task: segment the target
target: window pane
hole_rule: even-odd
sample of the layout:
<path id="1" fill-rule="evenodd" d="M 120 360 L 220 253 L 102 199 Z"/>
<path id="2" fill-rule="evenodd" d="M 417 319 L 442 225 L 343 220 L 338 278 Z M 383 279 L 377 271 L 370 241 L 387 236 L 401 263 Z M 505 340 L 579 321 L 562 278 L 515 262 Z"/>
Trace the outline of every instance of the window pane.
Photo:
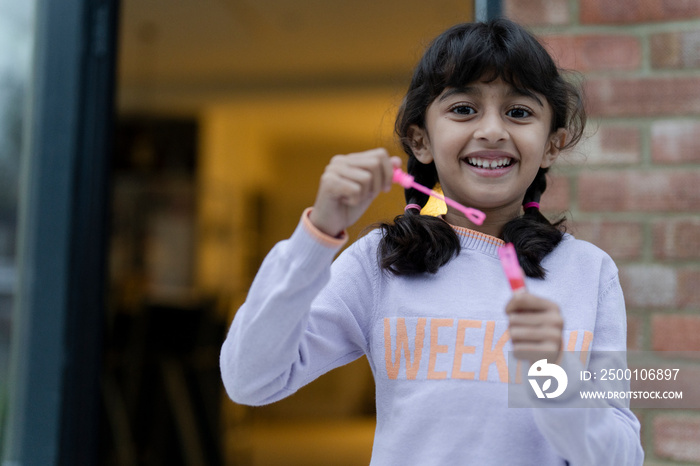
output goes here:
<path id="1" fill-rule="evenodd" d="M 17 238 L 18 191 L 20 159 L 25 141 L 22 129 L 25 111 L 26 91 L 29 82 L 33 32 L 34 0 L 0 0 L 0 424 L 7 408 L 8 370 L 10 339 L 12 324 L 12 308 L 16 271 L 16 262 L 15 257 Z"/>

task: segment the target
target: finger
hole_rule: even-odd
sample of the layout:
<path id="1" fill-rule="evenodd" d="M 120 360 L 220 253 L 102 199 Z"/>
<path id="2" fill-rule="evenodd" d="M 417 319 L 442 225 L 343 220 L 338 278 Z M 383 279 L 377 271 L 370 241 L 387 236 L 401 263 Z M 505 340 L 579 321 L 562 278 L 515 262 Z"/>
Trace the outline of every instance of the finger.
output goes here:
<path id="1" fill-rule="evenodd" d="M 390 160 L 389 155 L 386 149 L 380 148 L 362 152 L 352 153 L 345 156 L 340 156 L 341 160 L 349 161 L 347 163 L 353 163 L 367 167 L 376 166 L 380 166 L 379 161 L 385 159 Z"/>
<path id="2" fill-rule="evenodd" d="M 387 191 L 391 189 L 393 174 L 393 167 L 391 159 L 385 149 L 379 149 L 371 150 L 364 153 L 357 154 L 357 158 L 353 159 L 358 165 L 372 173 L 373 177 L 373 192 L 377 193 L 382 190 Z"/>
<path id="3" fill-rule="evenodd" d="M 371 151 L 340 156 L 333 157 L 328 167 L 329 170 L 335 171 L 341 176 L 345 176 L 362 184 L 366 187 L 366 191 L 370 193 L 377 193 L 384 188 L 385 179 L 384 170 L 385 160 L 388 160 L 388 156 L 384 150 L 379 151 Z"/>
<path id="4" fill-rule="evenodd" d="M 386 184 L 383 163 L 381 163 L 377 166 L 371 166 L 367 168 L 365 166 L 353 167 L 348 167 L 342 175 L 343 176 L 360 184 L 362 188 L 362 192 L 361 196 L 366 199 L 373 198 L 377 196 L 382 191 L 386 189 L 385 182 Z"/>
<path id="5" fill-rule="evenodd" d="M 509 325 L 514 326 L 524 326 L 533 327 L 548 326 L 556 328 L 563 328 L 563 319 L 559 313 L 554 311 L 547 311 L 545 312 L 518 312 L 508 315 Z"/>
<path id="6" fill-rule="evenodd" d="M 355 205 L 359 202 L 363 195 L 363 187 L 357 180 L 343 176 L 333 172 L 327 172 L 322 175 L 323 190 L 329 197 L 346 205 Z"/>
<path id="7" fill-rule="evenodd" d="M 335 159 L 327 166 L 322 177 L 322 181 L 329 191 L 334 191 L 334 184 L 341 180 L 357 185 L 357 188 L 362 192 L 371 192 L 373 182 L 372 179 L 373 175 L 370 171 L 364 168 L 362 164 L 358 164 L 357 161 L 353 162 L 343 158 Z"/>
<path id="8" fill-rule="evenodd" d="M 513 345 L 513 355 L 516 359 L 525 360 L 532 362 L 544 359 L 548 361 L 558 361 L 561 355 L 561 349 L 550 345 L 542 346 L 544 345 L 538 345 L 524 344 L 522 345 Z"/>
<path id="9" fill-rule="evenodd" d="M 383 188 L 386 193 L 391 190 L 393 183 L 393 176 L 394 168 L 396 164 L 397 159 L 399 168 L 402 161 L 397 157 L 386 158 L 382 158 L 383 170 Z"/>
<path id="10" fill-rule="evenodd" d="M 559 312 L 558 306 L 553 302 L 526 292 L 522 292 L 513 295 L 513 296 L 506 306 L 506 312 L 508 315 L 521 312 L 539 312 L 554 311 Z"/>
<path id="11" fill-rule="evenodd" d="M 549 342 L 558 345 L 562 337 L 561 331 L 556 328 L 548 327 L 541 328 L 523 327 L 509 327 L 509 333 L 513 344 L 520 343 L 530 343 L 532 344 Z"/>

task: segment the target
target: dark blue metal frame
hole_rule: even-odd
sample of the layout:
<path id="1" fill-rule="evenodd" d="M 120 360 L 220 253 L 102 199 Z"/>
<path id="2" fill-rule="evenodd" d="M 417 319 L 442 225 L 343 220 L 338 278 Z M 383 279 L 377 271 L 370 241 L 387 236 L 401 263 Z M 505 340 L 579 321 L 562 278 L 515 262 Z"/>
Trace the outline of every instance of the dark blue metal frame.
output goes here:
<path id="1" fill-rule="evenodd" d="M 109 189 L 110 138 L 112 134 L 116 29 L 118 0 L 37 0 L 36 11 L 34 68 L 29 94 L 30 104 L 27 128 L 28 149 L 23 156 L 18 253 L 18 283 L 12 335 L 9 414 L 5 438 L 3 459 L 7 464 L 46 465 L 98 465 L 100 378 L 104 308 L 106 223 Z"/>
<path id="2" fill-rule="evenodd" d="M 475 14 L 475 19 L 478 21 L 485 21 L 502 16 L 502 0 L 474 0 Z"/>

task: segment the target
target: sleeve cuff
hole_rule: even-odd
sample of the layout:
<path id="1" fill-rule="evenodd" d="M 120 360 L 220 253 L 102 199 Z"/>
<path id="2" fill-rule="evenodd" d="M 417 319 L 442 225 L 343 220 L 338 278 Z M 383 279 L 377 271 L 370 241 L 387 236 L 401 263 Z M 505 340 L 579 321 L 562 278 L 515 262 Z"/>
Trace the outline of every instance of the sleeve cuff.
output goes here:
<path id="1" fill-rule="evenodd" d="M 302 225 L 305 231 L 319 243 L 324 246 L 335 249 L 341 248 L 348 240 L 348 235 L 346 231 L 344 231 L 337 237 L 330 236 L 320 230 L 310 221 L 309 216 L 313 208 L 311 207 L 305 209 L 302 215 Z"/>

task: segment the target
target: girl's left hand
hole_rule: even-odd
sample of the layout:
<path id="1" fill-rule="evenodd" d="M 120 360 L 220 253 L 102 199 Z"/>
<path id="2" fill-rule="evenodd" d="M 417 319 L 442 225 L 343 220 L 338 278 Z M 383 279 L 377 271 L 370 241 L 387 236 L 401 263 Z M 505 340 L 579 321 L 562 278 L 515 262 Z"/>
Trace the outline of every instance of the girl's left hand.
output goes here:
<path id="1" fill-rule="evenodd" d="M 562 350 L 563 320 L 558 305 L 553 302 L 526 292 L 515 293 L 505 308 L 509 319 L 509 333 L 511 337 L 514 355 L 518 359 L 528 360 L 533 362 L 542 359 L 547 359 L 550 363 L 558 360 Z"/>

